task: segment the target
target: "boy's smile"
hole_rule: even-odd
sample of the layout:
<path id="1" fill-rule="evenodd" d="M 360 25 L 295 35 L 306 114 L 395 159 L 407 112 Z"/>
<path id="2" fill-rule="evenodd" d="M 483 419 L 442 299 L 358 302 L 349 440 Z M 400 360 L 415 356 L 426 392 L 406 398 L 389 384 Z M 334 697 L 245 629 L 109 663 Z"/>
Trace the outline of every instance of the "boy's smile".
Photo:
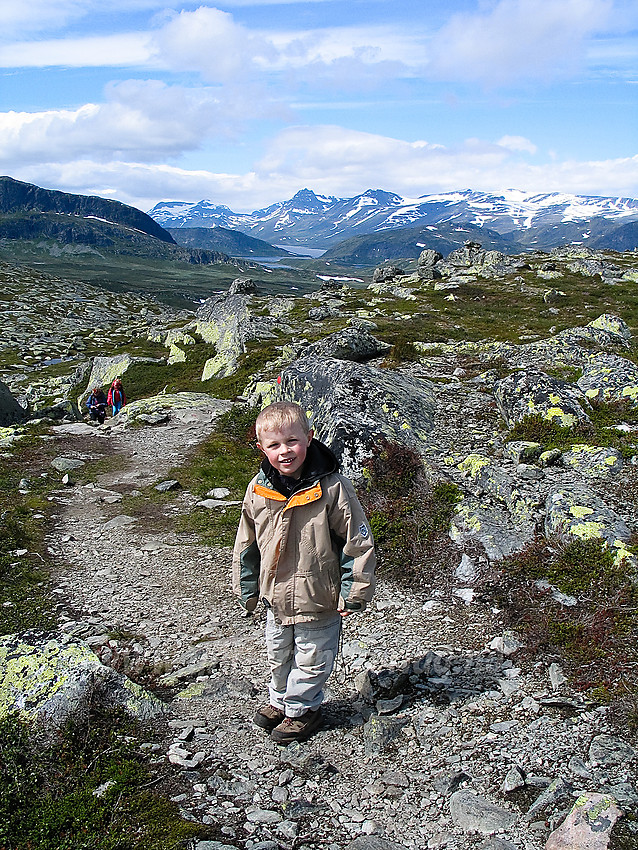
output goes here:
<path id="1" fill-rule="evenodd" d="M 289 425 L 283 424 L 276 430 L 261 430 L 260 439 L 257 444 L 259 449 L 263 452 L 275 470 L 282 475 L 299 478 L 313 434 L 312 430 L 306 434 L 301 426 L 297 422 Z"/>

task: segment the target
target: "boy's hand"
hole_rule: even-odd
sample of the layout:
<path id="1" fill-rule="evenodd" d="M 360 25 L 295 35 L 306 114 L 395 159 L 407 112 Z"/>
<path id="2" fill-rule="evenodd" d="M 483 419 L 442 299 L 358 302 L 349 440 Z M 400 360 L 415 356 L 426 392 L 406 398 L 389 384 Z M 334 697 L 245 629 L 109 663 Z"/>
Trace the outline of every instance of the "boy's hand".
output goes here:
<path id="1" fill-rule="evenodd" d="M 348 617 L 353 612 L 345 609 L 340 609 L 342 610 L 338 610 L 338 612 L 342 618 Z"/>

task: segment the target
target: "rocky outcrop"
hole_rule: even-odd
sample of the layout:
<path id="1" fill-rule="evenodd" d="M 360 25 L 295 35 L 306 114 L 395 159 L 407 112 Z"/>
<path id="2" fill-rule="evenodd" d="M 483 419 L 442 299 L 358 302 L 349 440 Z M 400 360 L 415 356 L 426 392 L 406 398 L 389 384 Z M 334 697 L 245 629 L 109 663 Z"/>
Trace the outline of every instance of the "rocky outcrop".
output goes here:
<path id="1" fill-rule="evenodd" d="M 338 455 L 345 472 L 356 477 L 360 477 L 362 460 L 370 454 L 371 447 L 383 438 L 410 446 L 421 452 L 426 447 L 436 405 L 432 384 L 424 380 L 413 380 L 372 367 L 347 361 L 306 356 L 296 361 L 282 372 L 280 389 L 282 397 L 296 401 L 309 413 L 318 438 L 329 445 Z"/>
<path id="2" fill-rule="evenodd" d="M 126 391 L 126 385 L 125 372 L 133 365 L 139 363 L 164 363 L 162 359 L 136 357 L 126 353 L 120 355 L 95 357 L 92 362 L 92 366 L 86 387 L 78 399 L 78 405 L 82 407 L 93 387 L 98 386 L 106 391 L 116 377 L 123 377 L 124 390 Z"/>
<path id="3" fill-rule="evenodd" d="M 541 371 L 530 369 L 515 373 L 503 379 L 498 383 L 495 393 L 495 397 L 502 415 L 509 428 L 527 416 L 538 415 L 563 427 L 572 427 L 578 423 L 588 423 L 589 419 L 586 410 L 589 405 L 585 395 L 572 385 L 558 379 L 552 378 Z"/>
<path id="4" fill-rule="evenodd" d="M 61 728 L 70 717 L 76 719 L 87 712 L 94 693 L 98 688 L 107 705 L 122 707 L 138 719 L 149 719 L 163 712 L 162 703 L 135 683 L 101 663 L 90 647 L 81 641 L 59 632 L 45 633 L 24 632 L 20 634 L 0 636 L 0 717 L 16 712 L 31 720 L 39 719 L 49 728 Z"/>
<path id="5" fill-rule="evenodd" d="M 268 315 L 263 316 L 259 310 L 251 306 L 252 295 L 242 294 L 242 288 L 237 287 L 241 292 L 208 299 L 198 310 L 194 328 L 204 341 L 216 345 L 217 355 L 206 362 L 202 376 L 203 381 L 227 376 L 235 372 L 240 357 L 246 350 L 247 343 L 252 340 L 277 339 L 276 331 L 283 326 L 291 331 L 282 319 L 292 305 L 289 298 L 273 298 Z"/>

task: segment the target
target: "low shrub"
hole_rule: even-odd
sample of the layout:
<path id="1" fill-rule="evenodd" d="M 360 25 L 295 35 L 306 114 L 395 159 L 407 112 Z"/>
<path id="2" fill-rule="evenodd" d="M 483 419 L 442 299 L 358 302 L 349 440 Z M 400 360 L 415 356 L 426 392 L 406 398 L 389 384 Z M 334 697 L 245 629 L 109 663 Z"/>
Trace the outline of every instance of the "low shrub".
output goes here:
<path id="1" fill-rule="evenodd" d="M 565 542 L 538 537 L 525 548 L 500 562 L 497 576 L 486 590 L 503 610 L 507 623 L 522 634 L 529 656 L 536 656 L 539 652 L 560 662 L 575 687 L 587 692 L 594 699 L 610 702 L 626 700 L 628 694 L 638 699 L 638 588 L 634 579 L 632 566 L 626 558 L 617 564 L 605 541 L 598 538 Z M 575 604 L 567 605 L 557 599 L 552 587 L 575 598 Z M 543 578 L 550 584 L 538 584 Z"/>
<path id="2" fill-rule="evenodd" d="M 580 423 L 574 427 L 562 426 L 555 421 L 546 418 L 539 414 L 531 414 L 524 417 L 510 429 L 507 436 L 508 441 L 521 440 L 536 442 L 542 445 L 545 450 L 556 448 L 563 450 L 568 450 L 575 444 L 590 441 L 593 437 L 595 432 L 593 426 L 586 422 Z"/>
<path id="3" fill-rule="evenodd" d="M 364 464 L 365 485 L 361 489 L 360 498 L 369 519 L 379 560 L 379 574 L 387 576 L 407 587 L 420 588 L 439 572 L 446 559 L 455 557 L 448 533 L 451 520 L 461 493 L 455 485 L 444 481 L 428 482 L 420 455 L 408 448 L 382 439 Z"/>

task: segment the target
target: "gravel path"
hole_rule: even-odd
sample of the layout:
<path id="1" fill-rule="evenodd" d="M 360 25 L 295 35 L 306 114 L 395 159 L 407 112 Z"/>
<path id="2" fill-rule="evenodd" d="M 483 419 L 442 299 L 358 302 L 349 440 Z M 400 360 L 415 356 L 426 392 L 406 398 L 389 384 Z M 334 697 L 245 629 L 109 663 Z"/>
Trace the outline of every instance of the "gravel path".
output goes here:
<path id="1" fill-rule="evenodd" d="M 382 581 L 371 610 L 345 621 L 342 658 L 330 682 L 324 729 L 307 743 L 280 749 L 251 724 L 252 711 L 265 699 L 266 671 L 261 616 L 245 617 L 230 592 L 230 550 L 200 545 L 195 538 L 124 520 L 119 499 L 139 487 L 160 481 L 212 427 L 205 417 L 188 425 L 173 416 L 167 424 L 147 428 L 90 432 L 89 453 L 95 457 L 121 455 L 125 460 L 117 471 L 100 475 L 89 485 L 69 487 L 57 494 L 58 522 L 49 546 L 66 566 L 57 579 L 62 628 L 87 640 L 103 660 L 142 682 L 152 670 L 170 695 L 167 736 L 153 757 L 185 787 L 176 797 L 187 816 L 208 824 L 217 844 L 201 845 L 200 850 L 224 846 L 254 848 L 339 848 L 348 846 L 384 850 L 383 840 L 408 848 L 464 848 L 541 850 L 580 790 L 595 790 L 633 781 L 635 762 L 595 758 L 589 747 L 607 729 L 604 711 L 589 711 L 542 661 L 520 667 L 516 658 L 487 646 L 503 634 L 497 614 L 481 603 L 468 605 L 452 593 L 448 579 L 420 594 L 403 594 Z M 570 790 L 524 815 L 528 808 L 559 777 Z M 470 815 L 476 800 L 495 806 L 495 814 Z M 181 493 L 173 510 L 183 510 L 195 501 L 189 493 Z"/>

